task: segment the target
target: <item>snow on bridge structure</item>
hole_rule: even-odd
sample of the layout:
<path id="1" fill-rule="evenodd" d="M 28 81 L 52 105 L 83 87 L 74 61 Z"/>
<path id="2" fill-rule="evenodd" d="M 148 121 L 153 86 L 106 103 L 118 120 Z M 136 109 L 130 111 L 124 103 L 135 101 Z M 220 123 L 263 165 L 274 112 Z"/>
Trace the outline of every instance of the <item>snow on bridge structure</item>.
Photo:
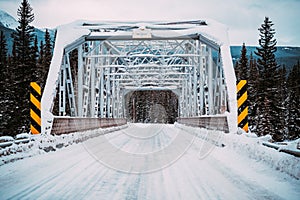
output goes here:
<path id="1" fill-rule="evenodd" d="M 133 91 L 148 90 L 156 91 L 163 90 L 173 91 L 178 100 L 178 122 L 191 125 L 219 129 L 232 132 L 237 129 L 236 94 L 235 76 L 230 53 L 226 26 L 212 20 L 195 20 L 189 21 L 137 22 L 108 22 L 78 21 L 58 27 L 53 57 L 42 99 L 42 112 L 43 130 L 47 129 L 53 120 L 64 124 L 59 126 L 68 126 L 93 124 L 92 120 L 103 119 L 118 120 L 126 118 L 127 106 L 125 97 Z M 53 109 L 58 97 L 58 112 L 60 117 L 53 117 Z M 66 123 L 64 116 L 69 116 L 74 121 Z M 98 121 L 96 126 L 102 123 Z"/>

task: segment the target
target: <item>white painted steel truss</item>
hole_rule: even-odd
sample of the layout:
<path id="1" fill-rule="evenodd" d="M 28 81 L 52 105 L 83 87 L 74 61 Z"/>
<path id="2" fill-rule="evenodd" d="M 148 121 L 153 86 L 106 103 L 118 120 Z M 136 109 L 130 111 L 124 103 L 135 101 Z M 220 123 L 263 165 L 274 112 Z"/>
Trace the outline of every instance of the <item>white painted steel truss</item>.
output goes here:
<path id="1" fill-rule="evenodd" d="M 196 38 L 183 37 L 185 38 L 135 39 L 124 40 L 120 38 L 109 38 L 105 40 L 99 40 L 85 41 L 76 48 L 78 52 L 78 58 L 77 77 L 72 77 L 69 52 L 64 53 L 64 61 L 61 67 L 59 90 L 60 99 L 59 110 L 60 115 L 67 115 L 83 117 L 124 117 L 126 114 L 125 96 L 129 91 L 144 90 L 171 90 L 178 96 L 179 104 L 179 117 L 189 117 L 205 115 L 211 115 L 223 113 L 227 108 L 227 96 L 223 70 L 219 57 L 219 51 L 214 45 L 214 48 Z M 71 113 L 66 113 L 67 103 Z"/>
<path id="2" fill-rule="evenodd" d="M 235 132 L 237 127 L 236 94 L 235 76 L 231 58 L 226 27 L 212 20 L 197 20 L 195 21 L 143 22 L 95 22 L 77 21 L 70 24 L 58 27 L 53 57 L 42 99 L 42 107 L 43 129 L 48 126 L 47 123 L 52 120 L 55 96 L 59 95 L 59 115 L 64 116 L 87 117 L 126 117 L 126 94 L 139 90 L 170 90 L 178 96 L 178 117 L 195 117 L 205 115 L 215 115 L 225 113 L 229 122 L 229 130 Z M 75 51 L 77 57 L 74 65 L 74 55 Z"/>

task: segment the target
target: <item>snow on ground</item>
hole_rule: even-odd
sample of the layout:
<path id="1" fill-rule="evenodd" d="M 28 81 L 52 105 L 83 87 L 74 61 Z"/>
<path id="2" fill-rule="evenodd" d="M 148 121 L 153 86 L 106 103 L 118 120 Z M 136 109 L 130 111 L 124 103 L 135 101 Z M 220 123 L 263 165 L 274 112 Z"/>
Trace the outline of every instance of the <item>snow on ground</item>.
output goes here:
<path id="1" fill-rule="evenodd" d="M 288 174 L 296 179 L 300 179 L 300 158 L 292 155 L 289 155 L 283 152 L 279 152 L 280 148 L 283 149 L 287 149 L 291 150 L 295 152 L 300 152 L 296 147 L 298 141 L 289 142 L 283 147 L 279 145 L 274 144 L 278 149 L 278 150 L 261 145 L 268 142 L 271 138 L 269 135 L 264 137 L 258 137 L 254 134 L 245 134 L 243 131 L 242 135 L 232 134 L 223 134 L 222 138 L 211 136 L 205 137 L 209 139 L 213 142 L 218 143 L 218 145 L 225 145 L 229 149 L 241 155 L 252 159 L 258 162 L 262 162 L 272 168 Z M 188 127 L 178 124 L 176 124 L 177 127 L 185 130 L 192 134 L 196 134 L 199 132 L 199 128 Z"/>
<path id="2" fill-rule="evenodd" d="M 93 130 L 82 132 L 78 132 L 69 134 L 65 134 L 57 136 L 53 136 L 48 134 L 36 135 L 32 135 L 29 143 L 17 144 L 13 143 L 12 145 L 5 148 L 0 148 L 0 166 L 6 163 L 12 162 L 18 160 L 23 159 L 27 157 L 31 157 L 39 154 L 43 154 L 47 152 L 54 151 L 61 148 L 67 147 L 75 143 L 75 144 L 86 140 L 92 138 L 118 130 L 128 127 L 126 125 L 118 127 L 112 127 L 103 129 Z M 5 136 L 0 137 L 4 138 Z"/>
<path id="3" fill-rule="evenodd" d="M 181 125 L 143 124 L 129 124 L 128 128 L 103 135 L 100 129 L 97 136 L 64 148 L 58 148 L 54 151 L 37 155 L 0 166 L 0 199 L 299 199 L 300 193 L 299 169 L 300 159 L 261 145 L 258 139 L 232 134 L 225 134 L 221 132 L 188 128 Z M 277 164 L 280 163 L 286 167 L 290 166 L 289 175 Z"/>

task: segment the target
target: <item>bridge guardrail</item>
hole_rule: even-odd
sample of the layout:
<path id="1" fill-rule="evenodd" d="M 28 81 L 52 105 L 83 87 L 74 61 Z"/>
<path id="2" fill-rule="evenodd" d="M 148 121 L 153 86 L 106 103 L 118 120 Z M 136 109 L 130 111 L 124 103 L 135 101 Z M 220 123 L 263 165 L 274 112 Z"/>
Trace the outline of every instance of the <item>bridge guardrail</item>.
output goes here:
<path id="1" fill-rule="evenodd" d="M 181 124 L 183 124 L 189 126 L 205 128 L 212 130 L 218 130 L 223 131 L 227 133 L 229 133 L 229 129 L 228 125 L 227 116 L 201 116 L 199 117 L 193 117 L 181 118 L 177 118 L 177 122 Z"/>
<path id="2" fill-rule="evenodd" d="M 105 128 L 124 125 L 127 123 L 127 120 L 122 118 L 88 118 L 68 117 L 54 117 L 51 132 L 52 135 L 58 135 L 70 133 L 75 132 L 90 130 L 101 128 Z"/>

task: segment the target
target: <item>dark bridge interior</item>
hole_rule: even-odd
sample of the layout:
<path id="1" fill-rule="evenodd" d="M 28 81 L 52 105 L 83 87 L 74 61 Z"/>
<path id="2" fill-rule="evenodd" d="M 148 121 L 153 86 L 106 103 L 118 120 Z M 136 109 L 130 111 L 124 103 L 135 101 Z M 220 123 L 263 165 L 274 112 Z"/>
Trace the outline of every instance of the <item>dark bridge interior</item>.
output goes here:
<path id="1" fill-rule="evenodd" d="M 172 91 L 166 90 L 168 91 L 162 90 L 149 90 L 144 91 L 137 91 L 131 92 L 126 95 L 126 104 L 127 112 L 126 114 L 128 121 L 140 123 L 174 123 L 178 115 L 178 98 Z"/>

